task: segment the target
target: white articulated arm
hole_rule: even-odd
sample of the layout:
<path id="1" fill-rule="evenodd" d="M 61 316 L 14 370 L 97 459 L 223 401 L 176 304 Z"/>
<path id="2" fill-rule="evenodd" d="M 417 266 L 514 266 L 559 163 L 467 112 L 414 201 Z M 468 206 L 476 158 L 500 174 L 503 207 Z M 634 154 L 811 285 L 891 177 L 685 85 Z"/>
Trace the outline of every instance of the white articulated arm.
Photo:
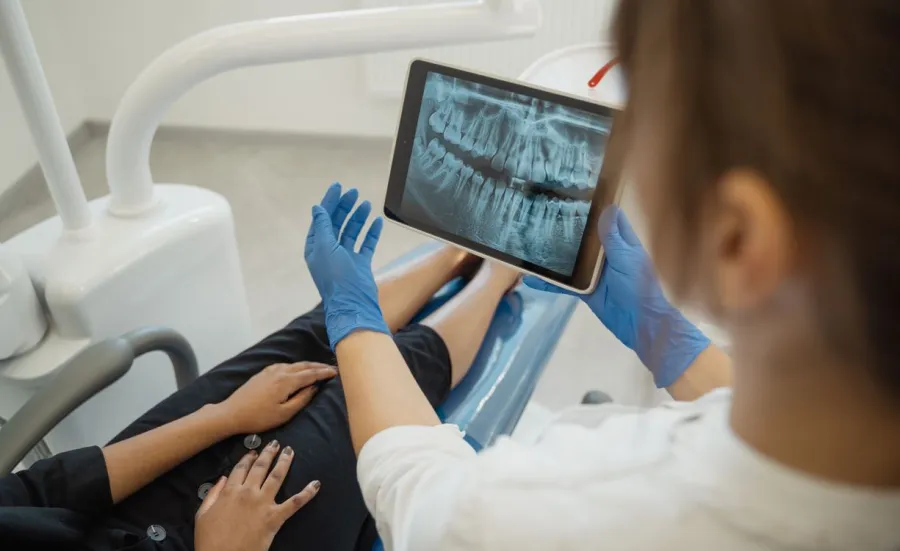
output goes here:
<path id="1" fill-rule="evenodd" d="M 25 16 L 20 0 L 0 0 L 0 48 L 11 82 L 21 105 L 51 197 L 57 209 L 64 229 L 74 231 L 82 230 L 92 224 L 87 202 L 65 134 Z"/>
<path id="2" fill-rule="evenodd" d="M 223 72 L 242 67 L 439 45 L 515 38 L 535 33 L 540 26 L 541 12 L 538 0 L 487 0 L 483 1 L 451 2 L 421 6 L 357 10 L 279 18 L 234 24 L 210 30 L 190 38 L 171 48 L 149 65 L 127 91 L 113 119 L 109 136 L 107 156 L 107 175 L 111 192 L 110 210 L 115 216 L 138 216 L 154 205 L 153 186 L 149 165 L 149 156 L 152 139 L 163 116 L 178 98 L 197 84 Z"/>

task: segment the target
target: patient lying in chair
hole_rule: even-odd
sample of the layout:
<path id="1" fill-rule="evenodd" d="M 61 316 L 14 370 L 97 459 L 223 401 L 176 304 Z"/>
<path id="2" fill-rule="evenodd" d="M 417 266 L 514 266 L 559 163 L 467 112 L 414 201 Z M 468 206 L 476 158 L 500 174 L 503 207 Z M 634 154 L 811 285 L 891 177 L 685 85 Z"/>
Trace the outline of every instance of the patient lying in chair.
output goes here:
<path id="1" fill-rule="evenodd" d="M 75 450 L 35 464 L 31 469 L 0 479 L 0 540 L 11 549 L 195 549 L 202 551 L 286 549 L 335 550 L 370 550 L 377 534 L 361 497 L 356 477 L 356 460 L 348 429 L 343 392 L 326 332 L 322 308 L 317 307 L 163 401 L 129 426 L 106 447 Z M 501 298 L 519 281 L 516 271 L 479 260 L 447 246 L 378 278 L 379 303 L 398 346 L 418 384 L 433 406 L 439 405 L 470 368 Z M 410 322 L 436 291 L 460 275 L 471 279 L 463 290 L 417 325 Z"/>

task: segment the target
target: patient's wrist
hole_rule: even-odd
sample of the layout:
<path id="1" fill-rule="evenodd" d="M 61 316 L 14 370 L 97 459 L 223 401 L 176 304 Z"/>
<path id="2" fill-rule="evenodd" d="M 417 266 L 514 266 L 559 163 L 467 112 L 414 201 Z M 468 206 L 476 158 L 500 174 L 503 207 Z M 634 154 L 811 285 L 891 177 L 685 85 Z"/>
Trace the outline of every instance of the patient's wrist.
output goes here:
<path id="1" fill-rule="evenodd" d="M 196 415 L 201 419 L 205 429 L 211 436 L 217 440 L 222 440 L 240 433 L 240 428 L 234 422 L 233 416 L 229 412 L 225 401 L 218 403 L 204 405 L 192 415 Z"/>

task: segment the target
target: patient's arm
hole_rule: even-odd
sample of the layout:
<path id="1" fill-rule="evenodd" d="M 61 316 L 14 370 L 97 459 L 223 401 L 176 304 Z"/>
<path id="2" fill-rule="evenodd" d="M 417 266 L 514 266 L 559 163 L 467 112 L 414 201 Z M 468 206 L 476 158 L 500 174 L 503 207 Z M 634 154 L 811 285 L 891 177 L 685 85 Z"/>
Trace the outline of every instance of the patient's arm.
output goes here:
<path id="1" fill-rule="evenodd" d="M 250 379 L 227 399 L 219 404 L 208 404 L 188 416 L 104 448 L 103 453 L 108 473 L 111 494 L 114 503 L 120 502 L 158 477 L 208 447 L 232 435 L 265 431 L 285 423 L 310 402 L 315 392 L 312 383 L 332 377 L 336 374 L 334 368 L 320 364 L 305 362 L 296 364 L 276 364 L 265 369 Z"/>
<path id="2" fill-rule="evenodd" d="M 218 404 L 204 406 L 199 410 L 187 416 L 147 432 L 103 448 L 103 454 L 108 473 L 111 494 L 114 503 L 120 502 L 158 477 L 197 453 L 232 434 L 227 418 Z"/>
<path id="3" fill-rule="evenodd" d="M 418 385 L 391 336 L 381 333 L 369 331 L 356 331 L 340 341 L 336 348 L 337 361 L 341 371 L 341 379 L 347 403 L 352 442 L 357 455 L 367 441 L 377 433 L 391 427 L 405 425 L 439 425 L 440 420 Z"/>
<path id="4" fill-rule="evenodd" d="M 731 358 L 715 345 L 711 345 L 701 352 L 684 373 L 666 389 L 674 399 L 680 401 L 692 401 L 717 388 L 731 386 L 733 379 Z"/>

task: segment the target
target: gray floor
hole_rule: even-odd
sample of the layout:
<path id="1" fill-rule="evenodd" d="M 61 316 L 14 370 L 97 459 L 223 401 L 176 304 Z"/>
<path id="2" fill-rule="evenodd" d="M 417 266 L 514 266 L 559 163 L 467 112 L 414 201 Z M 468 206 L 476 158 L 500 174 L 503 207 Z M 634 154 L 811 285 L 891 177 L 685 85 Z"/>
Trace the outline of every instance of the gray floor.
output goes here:
<path id="1" fill-rule="evenodd" d="M 390 144 L 386 141 L 288 138 L 242 135 L 227 137 L 186 133 L 164 133 L 153 143 L 152 166 L 155 181 L 189 184 L 212 188 L 228 198 L 233 208 L 254 326 L 259 335 L 271 331 L 315 303 L 317 295 L 302 258 L 302 245 L 310 217 L 310 208 L 333 180 L 355 186 L 380 209 L 389 163 Z M 623 403 L 649 403 L 659 398 L 647 375 L 634 356 L 614 339 L 586 309 L 580 305 L 535 393 L 535 401 L 554 410 L 577 402 L 587 389 L 602 389 Z M 34 182 L 0 198 L 0 241 L 55 213 L 43 186 Z M 90 198 L 106 194 L 104 171 L 104 138 L 98 135 L 77 149 L 76 163 Z M 389 225 L 386 229 L 374 262 L 379 266 L 426 240 L 407 230 Z"/>

